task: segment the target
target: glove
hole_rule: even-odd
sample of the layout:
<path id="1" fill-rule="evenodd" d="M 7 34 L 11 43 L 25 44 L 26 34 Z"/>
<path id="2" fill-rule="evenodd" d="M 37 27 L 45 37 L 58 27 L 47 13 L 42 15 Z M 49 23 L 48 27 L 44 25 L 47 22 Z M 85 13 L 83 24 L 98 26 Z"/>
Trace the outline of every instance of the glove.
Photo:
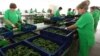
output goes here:
<path id="1" fill-rule="evenodd" d="M 14 24 L 10 25 L 14 28 L 16 27 Z"/>
<path id="2" fill-rule="evenodd" d="M 65 27 L 63 25 L 62 27 L 58 27 L 61 29 L 65 29 Z"/>
<path id="3" fill-rule="evenodd" d="M 65 30 L 69 29 L 67 28 L 66 26 Z"/>

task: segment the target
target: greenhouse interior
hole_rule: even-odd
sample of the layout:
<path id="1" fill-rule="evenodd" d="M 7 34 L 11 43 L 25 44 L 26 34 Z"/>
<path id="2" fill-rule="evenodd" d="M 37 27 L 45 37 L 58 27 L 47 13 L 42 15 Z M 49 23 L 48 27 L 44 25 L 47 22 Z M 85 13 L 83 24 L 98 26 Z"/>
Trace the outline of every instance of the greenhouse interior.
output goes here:
<path id="1" fill-rule="evenodd" d="M 100 0 L 0 0 L 0 56 L 100 56 Z"/>

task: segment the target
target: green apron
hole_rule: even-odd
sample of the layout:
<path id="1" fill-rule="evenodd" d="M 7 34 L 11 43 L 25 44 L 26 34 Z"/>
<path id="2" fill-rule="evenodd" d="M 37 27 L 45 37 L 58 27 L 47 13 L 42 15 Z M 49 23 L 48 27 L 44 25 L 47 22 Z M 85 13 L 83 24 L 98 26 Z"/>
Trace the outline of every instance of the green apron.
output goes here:
<path id="1" fill-rule="evenodd" d="M 55 10 L 54 17 L 60 17 L 60 11 L 58 9 L 56 12 Z"/>
<path id="2" fill-rule="evenodd" d="M 94 19 L 94 30 L 96 31 L 98 23 L 100 17 L 100 13 L 99 10 L 95 9 L 92 13 L 92 15 Z"/>
<path id="3" fill-rule="evenodd" d="M 4 15 L 4 16 L 5 21 L 7 19 L 8 20 L 15 25 L 20 23 L 18 21 L 22 20 L 21 19 L 21 15 L 18 11 L 14 10 L 16 11 L 11 11 L 10 9 L 6 11 Z M 6 23 L 6 27 L 10 30 L 12 30 L 12 26 L 7 24 Z M 20 30 L 21 26 L 21 25 L 19 25 L 18 27 Z"/>
<path id="4" fill-rule="evenodd" d="M 94 29 L 94 21 L 92 15 L 88 12 L 87 12 L 83 14 L 75 24 L 78 28 L 77 28 L 79 35 L 79 56 L 89 56 L 89 52 L 91 47 L 93 46 L 95 42 Z"/>
<path id="5" fill-rule="evenodd" d="M 72 13 L 73 12 L 69 11 L 68 10 L 67 15 L 72 15 Z"/>

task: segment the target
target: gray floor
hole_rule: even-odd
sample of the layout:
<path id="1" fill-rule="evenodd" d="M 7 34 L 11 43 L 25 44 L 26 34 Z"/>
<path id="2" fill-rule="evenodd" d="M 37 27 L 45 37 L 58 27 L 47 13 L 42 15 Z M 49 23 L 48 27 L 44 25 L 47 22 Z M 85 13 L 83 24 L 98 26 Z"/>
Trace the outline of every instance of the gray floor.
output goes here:
<path id="1" fill-rule="evenodd" d="M 97 31 L 95 36 L 96 36 L 95 40 L 96 38 L 96 43 L 92 50 L 91 49 L 91 53 L 90 56 L 100 56 L 100 20 L 98 26 Z"/>

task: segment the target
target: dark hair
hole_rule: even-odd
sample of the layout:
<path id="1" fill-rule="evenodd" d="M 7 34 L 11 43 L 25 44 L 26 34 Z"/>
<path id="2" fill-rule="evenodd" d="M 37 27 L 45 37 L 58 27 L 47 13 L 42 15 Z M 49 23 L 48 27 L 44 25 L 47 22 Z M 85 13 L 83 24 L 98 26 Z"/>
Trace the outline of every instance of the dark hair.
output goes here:
<path id="1" fill-rule="evenodd" d="M 90 9 L 95 10 L 96 9 L 100 10 L 100 8 L 97 6 L 94 6 L 90 7 Z"/>
<path id="2" fill-rule="evenodd" d="M 69 8 L 68 11 L 71 11 L 71 8 Z"/>
<path id="3" fill-rule="evenodd" d="M 99 10 L 100 10 L 100 7 L 96 6 L 95 8 Z"/>
<path id="4" fill-rule="evenodd" d="M 62 10 L 62 7 L 59 7 L 59 10 Z"/>
<path id="5" fill-rule="evenodd" d="M 10 3 L 10 8 L 15 8 L 13 9 L 17 8 L 17 7 L 15 3 Z"/>
<path id="6" fill-rule="evenodd" d="M 93 9 L 93 10 L 97 7 L 93 6 L 89 8 L 92 9 Z"/>

